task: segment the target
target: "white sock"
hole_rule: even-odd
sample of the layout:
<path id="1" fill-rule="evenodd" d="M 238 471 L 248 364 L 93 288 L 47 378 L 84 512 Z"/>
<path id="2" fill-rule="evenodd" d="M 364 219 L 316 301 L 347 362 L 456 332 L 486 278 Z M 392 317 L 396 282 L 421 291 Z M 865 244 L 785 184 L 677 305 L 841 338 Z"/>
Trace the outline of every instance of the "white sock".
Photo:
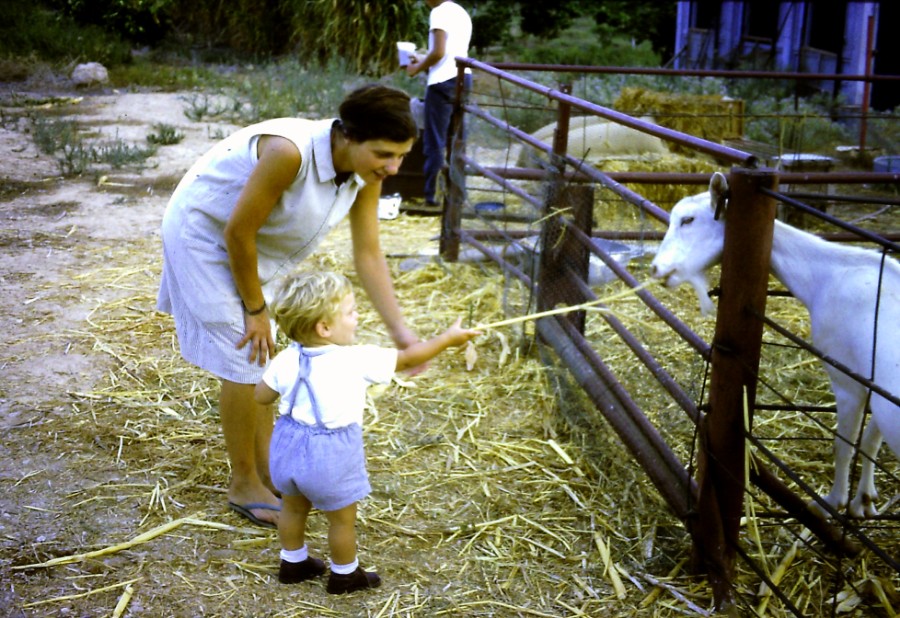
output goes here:
<path id="1" fill-rule="evenodd" d="M 280 553 L 281 559 L 293 563 L 297 563 L 305 561 L 308 557 L 308 549 L 305 543 L 301 548 L 294 550 L 290 550 L 282 549 Z"/>
<path id="2" fill-rule="evenodd" d="M 336 574 L 345 575 L 353 573 L 358 567 L 358 559 L 355 559 L 353 562 L 345 565 L 340 565 L 333 562 L 331 564 L 331 571 Z"/>

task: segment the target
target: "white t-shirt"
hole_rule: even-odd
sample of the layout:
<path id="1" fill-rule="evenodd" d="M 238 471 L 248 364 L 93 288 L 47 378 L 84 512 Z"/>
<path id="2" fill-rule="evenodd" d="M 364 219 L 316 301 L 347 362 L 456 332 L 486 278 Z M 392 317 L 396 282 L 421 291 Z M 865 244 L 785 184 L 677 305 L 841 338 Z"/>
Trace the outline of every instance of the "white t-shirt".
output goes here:
<path id="1" fill-rule="evenodd" d="M 398 350 L 372 345 L 330 345 L 311 349 L 309 384 L 313 389 L 323 422 L 330 430 L 355 424 L 362 425 L 366 391 L 368 386 L 375 383 L 389 383 L 395 372 Z M 277 354 L 263 375 L 263 381 L 280 395 L 279 414 L 291 414 L 296 421 L 309 425 L 317 425 L 307 389 L 302 386 L 298 389 L 293 408 L 289 409 L 299 369 L 299 346 L 293 342 L 289 347 Z"/>
<path id="2" fill-rule="evenodd" d="M 431 10 L 429 20 L 429 50 L 434 48 L 434 30 L 443 30 L 446 34 L 445 55 L 438 63 L 429 68 L 427 82 L 429 86 L 457 78 L 456 56 L 468 57 L 468 50 L 472 33 L 472 25 L 470 17 L 461 6 L 450 0 L 446 0 Z M 471 73 L 471 69 L 466 69 L 466 73 Z"/>

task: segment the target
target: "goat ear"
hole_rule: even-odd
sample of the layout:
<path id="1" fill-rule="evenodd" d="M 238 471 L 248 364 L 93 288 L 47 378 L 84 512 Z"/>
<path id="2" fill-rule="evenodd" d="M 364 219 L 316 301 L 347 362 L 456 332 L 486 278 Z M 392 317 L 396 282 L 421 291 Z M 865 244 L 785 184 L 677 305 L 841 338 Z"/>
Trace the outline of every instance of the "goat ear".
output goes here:
<path id="1" fill-rule="evenodd" d="M 719 220 L 725 209 L 730 192 L 726 177 L 721 172 L 715 172 L 711 178 L 709 188 L 711 199 L 711 205 L 715 210 L 714 220 Z"/>

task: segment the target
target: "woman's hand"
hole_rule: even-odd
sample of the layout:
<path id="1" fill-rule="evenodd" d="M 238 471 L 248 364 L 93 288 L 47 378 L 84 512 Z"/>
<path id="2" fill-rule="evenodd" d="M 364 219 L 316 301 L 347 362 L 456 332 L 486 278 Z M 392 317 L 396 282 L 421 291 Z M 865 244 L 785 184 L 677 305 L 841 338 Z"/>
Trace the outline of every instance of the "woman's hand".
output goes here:
<path id="1" fill-rule="evenodd" d="M 254 315 L 244 314 L 245 334 L 235 347 L 240 350 L 249 343 L 250 347 L 248 362 L 252 363 L 256 362 L 260 367 L 265 366 L 267 360 L 273 357 L 276 353 L 268 311 L 264 309 L 261 313 Z"/>

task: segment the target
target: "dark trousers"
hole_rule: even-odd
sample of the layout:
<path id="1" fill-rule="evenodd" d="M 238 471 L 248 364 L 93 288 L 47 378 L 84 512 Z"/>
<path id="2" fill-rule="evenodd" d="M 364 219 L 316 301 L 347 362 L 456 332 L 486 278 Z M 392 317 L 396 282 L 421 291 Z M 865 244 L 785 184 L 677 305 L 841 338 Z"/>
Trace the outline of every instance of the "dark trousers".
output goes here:
<path id="1" fill-rule="evenodd" d="M 426 87 L 424 110 L 423 150 L 424 162 L 423 171 L 425 179 L 424 191 L 426 202 L 435 204 L 438 179 L 445 162 L 445 156 L 456 85 L 456 78 Z M 467 91 L 471 88 L 471 75 L 466 75 L 465 84 Z"/>

